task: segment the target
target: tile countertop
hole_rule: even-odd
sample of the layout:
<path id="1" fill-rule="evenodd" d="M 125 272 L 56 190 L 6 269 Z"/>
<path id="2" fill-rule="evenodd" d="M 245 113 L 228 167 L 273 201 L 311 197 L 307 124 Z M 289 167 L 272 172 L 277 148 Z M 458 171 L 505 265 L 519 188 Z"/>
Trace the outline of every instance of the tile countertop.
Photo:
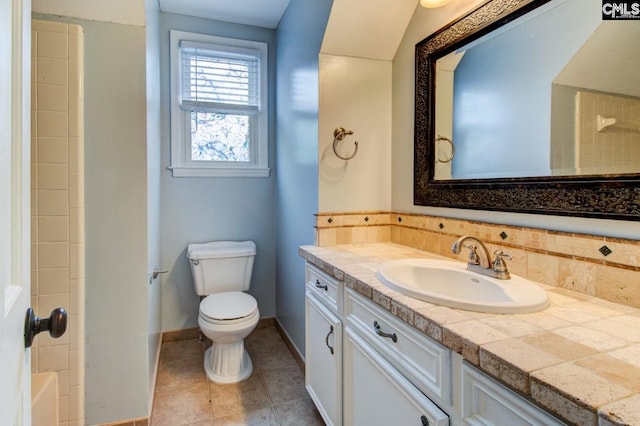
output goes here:
<path id="1" fill-rule="evenodd" d="M 465 360 L 569 422 L 584 425 L 640 425 L 640 309 L 551 286 L 543 286 L 549 293 L 551 306 L 544 311 L 528 314 L 507 315 L 478 313 L 439 306 L 405 296 L 386 287 L 375 277 L 379 265 L 386 261 L 411 257 L 444 258 L 431 253 L 392 243 L 375 243 L 326 247 L 300 246 L 300 255 L 305 259 L 436 341 L 463 356 Z"/>

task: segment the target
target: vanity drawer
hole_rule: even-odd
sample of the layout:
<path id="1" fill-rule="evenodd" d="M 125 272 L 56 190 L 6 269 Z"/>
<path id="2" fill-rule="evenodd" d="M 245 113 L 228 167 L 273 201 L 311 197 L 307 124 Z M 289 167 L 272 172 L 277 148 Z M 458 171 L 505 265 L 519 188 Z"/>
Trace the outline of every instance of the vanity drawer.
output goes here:
<path id="1" fill-rule="evenodd" d="M 463 386 L 462 399 L 462 411 L 465 424 L 476 425 L 501 424 L 517 426 L 534 425 L 547 425 L 552 426 L 565 424 L 535 405 L 484 374 L 463 362 L 462 367 L 462 382 Z"/>
<path id="2" fill-rule="evenodd" d="M 307 289 L 336 313 L 342 314 L 342 283 L 336 280 L 314 266 L 310 264 L 307 264 L 305 273 L 306 277 L 306 283 Z"/>
<path id="3" fill-rule="evenodd" d="M 448 349 L 432 340 L 396 318 L 391 313 L 376 306 L 369 300 L 364 298 L 351 290 L 347 288 L 345 302 L 345 312 L 347 323 L 360 333 L 382 356 L 406 377 L 419 389 L 430 397 L 435 398 L 448 405 L 452 404 L 451 385 L 451 355 Z"/>
<path id="4" fill-rule="evenodd" d="M 449 426 L 449 416 L 443 411 L 412 383 L 388 362 L 354 329 L 347 327 L 344 337 L 344 366 L 343 370 L 344 402 L 344 425 L 414 425 Z"/>

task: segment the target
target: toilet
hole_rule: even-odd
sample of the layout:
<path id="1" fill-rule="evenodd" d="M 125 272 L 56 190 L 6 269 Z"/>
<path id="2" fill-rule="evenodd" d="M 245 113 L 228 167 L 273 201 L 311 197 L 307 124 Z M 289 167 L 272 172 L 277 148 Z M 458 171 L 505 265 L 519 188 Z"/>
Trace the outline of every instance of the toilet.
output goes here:
<path id="1" fill-rule="evenodd" d="M 203 334 L 213 342 L 212 346 L 205 351 L 204 367 L 208 379 L 217 383 L 234 383 L 244 380 L 251 375 L 253 368 L 251 359 L 244 347 L 244 340 L 255 328 L 259 320 L 259 313 L 256 299 L 245 292 L 249 289 L 256 250 L 255 244 L 251 241 L 216 241 L 202 244 L 189 244 L 187 254 L 191 267 L 195 291 L 202 299 L 199 306 L 198 324 Z"/>

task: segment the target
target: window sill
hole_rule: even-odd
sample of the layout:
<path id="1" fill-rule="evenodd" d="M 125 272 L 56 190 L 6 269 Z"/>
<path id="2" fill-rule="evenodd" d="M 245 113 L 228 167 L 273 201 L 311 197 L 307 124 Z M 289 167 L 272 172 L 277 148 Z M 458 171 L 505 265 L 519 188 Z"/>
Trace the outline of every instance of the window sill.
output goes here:
<path id="1" fill-rule="evenodd" d="M 270 168 L 216 168 L 194 167 L 188 167 L 180 166 L 178 167 L 168 167 L 172 172 L 173 177 L 269 177 L 270 173 Z"/>

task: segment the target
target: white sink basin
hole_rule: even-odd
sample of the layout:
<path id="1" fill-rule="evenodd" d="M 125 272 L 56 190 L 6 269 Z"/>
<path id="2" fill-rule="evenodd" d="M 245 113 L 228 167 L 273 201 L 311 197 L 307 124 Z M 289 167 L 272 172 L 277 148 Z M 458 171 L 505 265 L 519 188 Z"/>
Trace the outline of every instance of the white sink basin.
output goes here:
<path id="1" fill-rule="evenodd" d="M 464 263 L 453 261 L 413 258 L 386 262 L 378 270 L 378 278 L 388 287 L 405 295 L 431 303 L 478 312 L 512 314 L 536 312 L 545 309 L 549 304 L 548 294 L 536 283 L 512 274 L 510 279 L 505 280 L 493 278 L 469 271 Z"/>

